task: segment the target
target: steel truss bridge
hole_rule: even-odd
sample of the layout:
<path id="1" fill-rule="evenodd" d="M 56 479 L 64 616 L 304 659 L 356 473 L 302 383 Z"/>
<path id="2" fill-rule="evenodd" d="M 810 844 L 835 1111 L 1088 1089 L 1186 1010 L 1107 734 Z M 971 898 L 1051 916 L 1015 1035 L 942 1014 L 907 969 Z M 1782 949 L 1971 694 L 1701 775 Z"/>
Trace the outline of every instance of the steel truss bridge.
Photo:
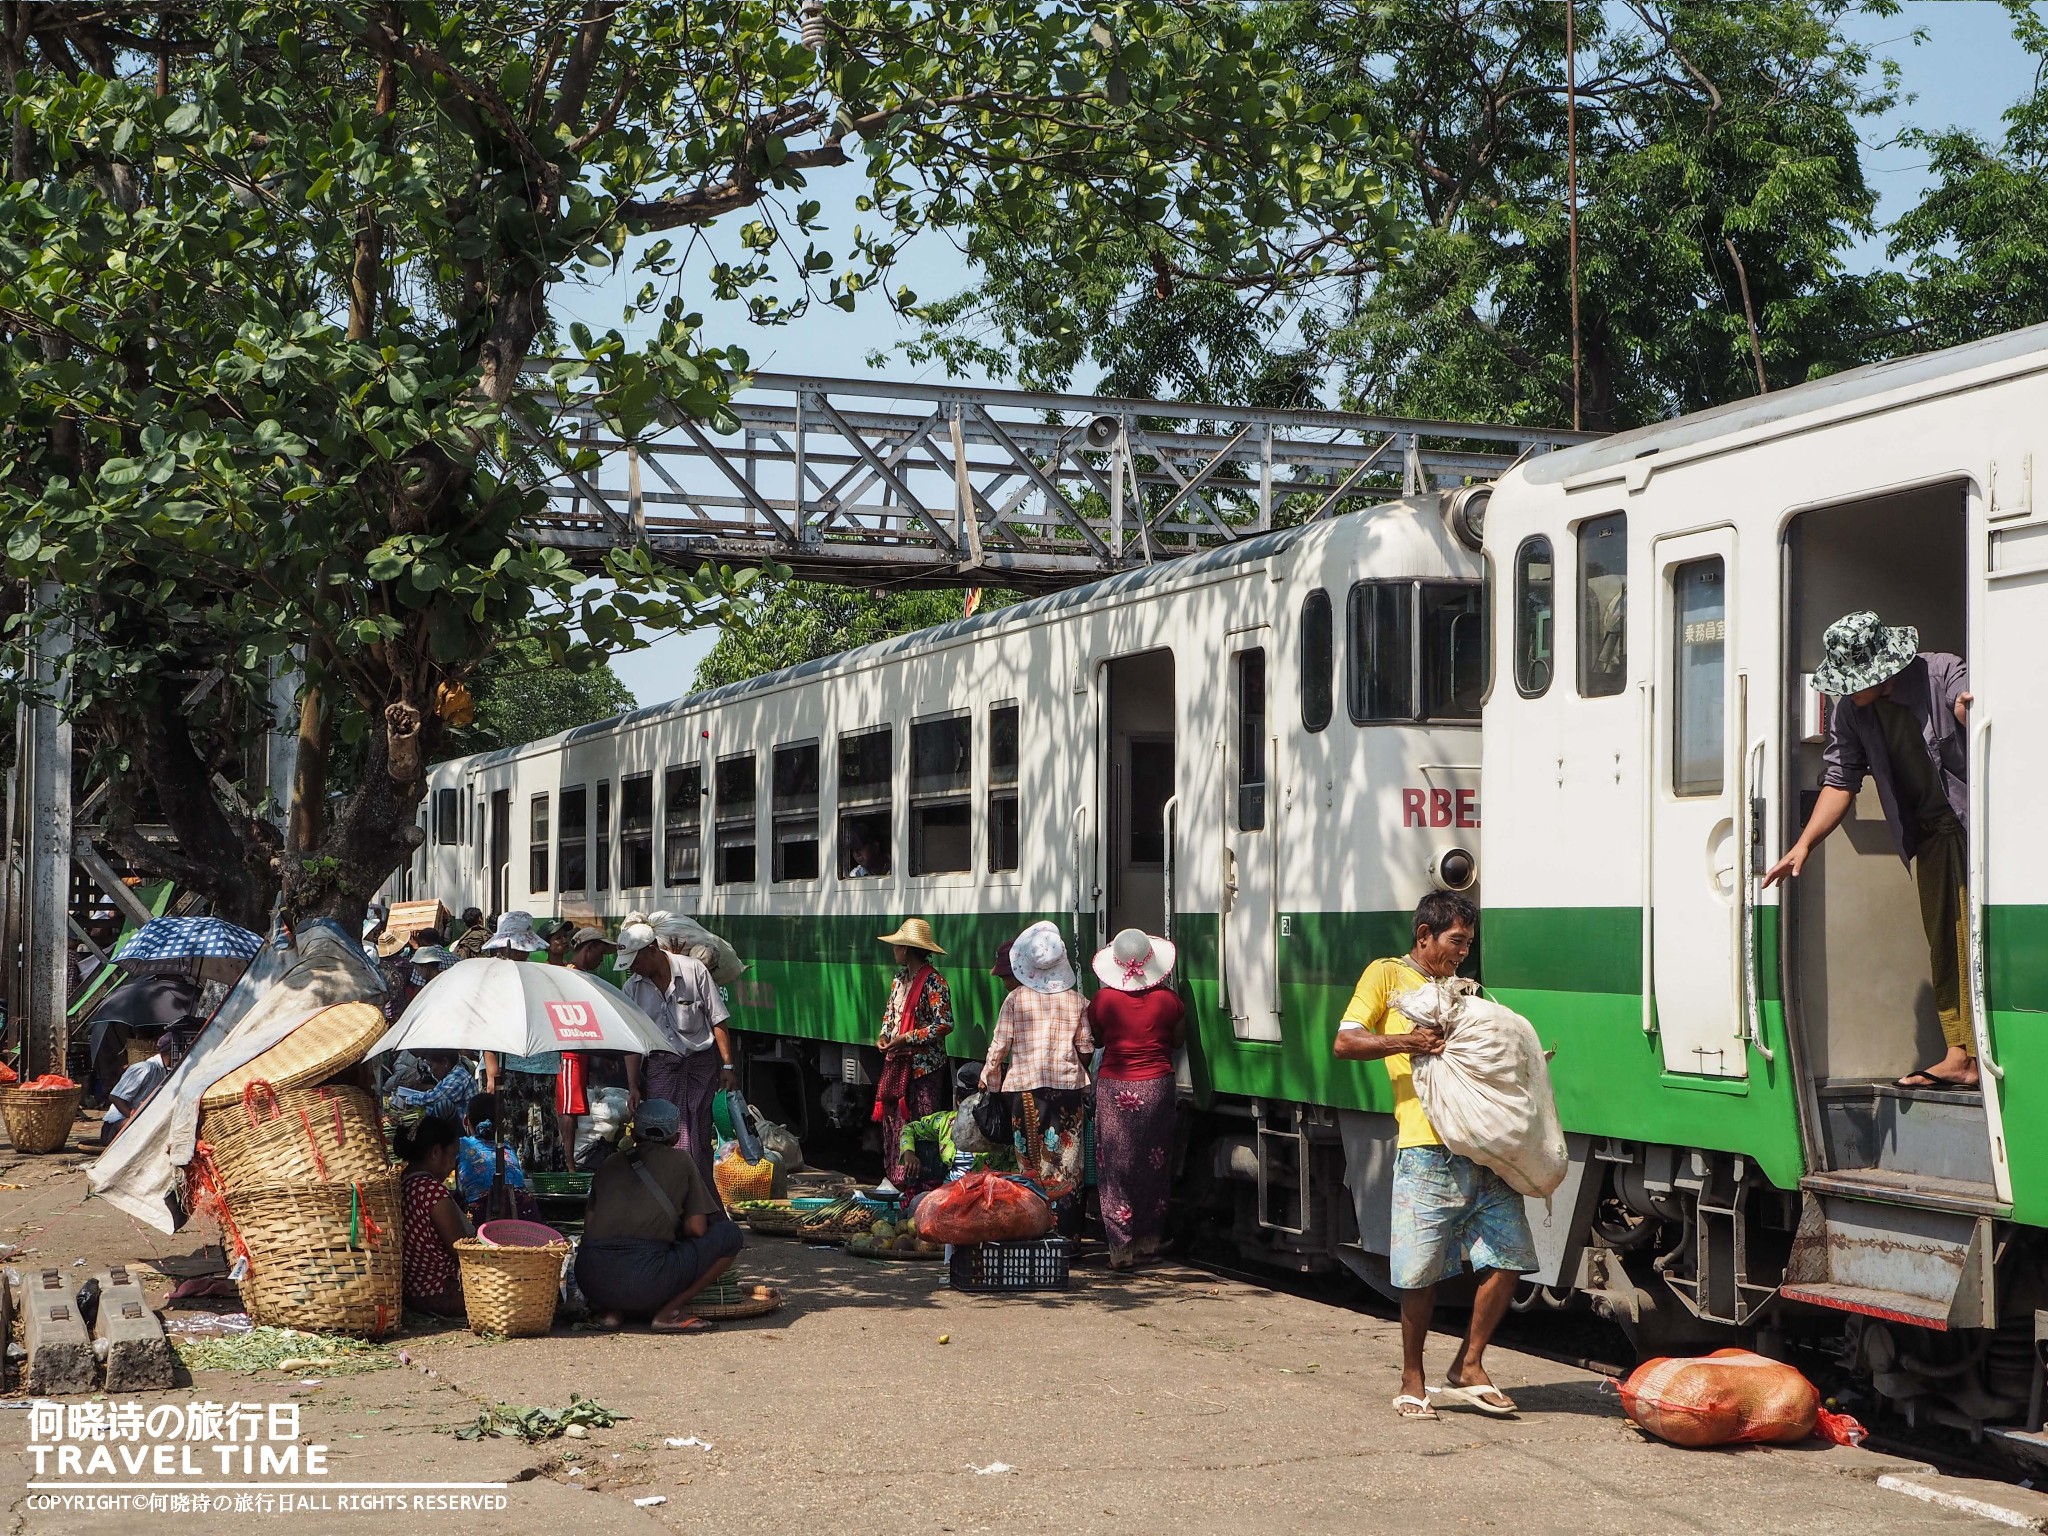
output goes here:
<path id="1" fill-rule="evenodd" d="M 1522 456 L 1593 439 L 1595 434 L 1361 415 L 764 373 L 733 404 L 738 429 L 722 435 L 675 415 L 650 441 L 622 442 L 593 414 L 583 415 L 580 445 L 598 455 L 594 470 L 565 469 L 548 483 L 550 504 L 533 525 L 534 538 L 592 562 L 606 548 L 643 547 L 658 558 L 748 564 L 778 561 L 804 577 L 873 588 L 992 585 L 1046 591 L 1401 495 L 1496 478 Z"/>

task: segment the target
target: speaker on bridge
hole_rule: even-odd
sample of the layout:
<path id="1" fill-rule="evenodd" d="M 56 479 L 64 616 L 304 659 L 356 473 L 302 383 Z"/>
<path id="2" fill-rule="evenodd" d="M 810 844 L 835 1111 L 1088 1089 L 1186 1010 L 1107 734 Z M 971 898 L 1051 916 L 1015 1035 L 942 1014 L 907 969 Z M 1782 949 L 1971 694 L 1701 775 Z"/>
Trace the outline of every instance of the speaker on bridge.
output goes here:
<path id="1" fill-rule="evenodd" d="M 1119 416 L 1108 414 L 1100 414 L 1091 418 L 1084 430 L 1084 439 L 1088 447 L 1100 450 L 1106 450 L 1114 446 L 1123 433 L 1123 422 Z"/>

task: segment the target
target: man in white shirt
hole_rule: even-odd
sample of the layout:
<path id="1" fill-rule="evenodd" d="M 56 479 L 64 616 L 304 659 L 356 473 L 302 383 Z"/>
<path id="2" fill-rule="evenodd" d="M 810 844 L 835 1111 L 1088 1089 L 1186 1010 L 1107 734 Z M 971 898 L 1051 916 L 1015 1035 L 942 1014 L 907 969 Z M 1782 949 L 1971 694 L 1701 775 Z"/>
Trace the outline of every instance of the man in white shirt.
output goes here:
<path id="1" fill-rule="evenodd" d="M 167 1031 L 157 1039 L 155 1052 L 152 1056 L 127 1068 L 110 1093 L 110 1102 L 101 1122 L 100 1141 L 103 1146 L 110 1143 L 130 1117 L 154 1094 L 167 1078 L 177 1059 L 179 1041 L 175 1033 Z"/>
<path id="2" fill-rule="evenodd" d="M 649 1054 L 642 1063 L 642 1092 L 646 1099 L 663 1099 L 676 1105 L 682 1120 L 676 1145 L 690 1154 L 709 1188 L 716 1188 L 712 1165 L 715 1140 L 711 1103 L 720 1088 L 737 1088 L 732 1043 L 726 1024 L 729 1014 L 707 965 L 693 953 L 674 953 L 662 947 L 651 924 L 631 921 L 619 932 L 618 963 L 630 971 L 626 994 L 650 1014 L 673 1042 L 673 1050 Z M 658 992 L 662 1006 L 659 1011 L 647 1005 Z"/>

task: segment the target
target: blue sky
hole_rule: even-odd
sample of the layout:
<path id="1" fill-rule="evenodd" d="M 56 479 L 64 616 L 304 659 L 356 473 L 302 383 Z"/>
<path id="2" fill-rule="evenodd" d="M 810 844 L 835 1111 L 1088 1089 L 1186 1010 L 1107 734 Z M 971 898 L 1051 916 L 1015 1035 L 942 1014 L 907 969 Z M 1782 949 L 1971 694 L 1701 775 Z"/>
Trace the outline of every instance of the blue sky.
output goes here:
<path id="1" fill-rule="evenodd" d="M 1924 155 L 1894 142 L 1902 128 L 1962 126 L 1994 141 L 2002 134 L 2001 112 L 2032 89 L 2034 62 L 2014 43 L 2004 8 L 1990 0 L 1908 0 L 1896 17 L 1852 16 L 1846 31 L 1901 67 L 1902 101 L 1895 111 L 1865 126 L 1865 170 L 1880 198 L 1880 225 L 1912 206 L 1928 182 Z M 799 321 L 776 329 L 752 326 L 740 304 L 702 303 L 711 341 L 744 345 L 757 368 L 830 377 L 869 376 L 868 356 L 909 338 L 913 331 L 882 302 L 865 302 L 852 314 L 821 305 Z M 665 700 L 688 691 L 697 664 L 716 638 L 709 630 L 666 637 L 613 663 L 614 670 L 643 704 Z M 972 275 L 966 261 L 941 236 L 926 236 L 910 243 L 897 277 L 923 296 L 940 296 L 964 288 Z M 595 289 L 571 308 L 593 326 L 617 325 L 616 298 Z M 823 183 L 811 194 L 825 197 L 837 231 L 849 232 L 858 217 L 845 196 Z M 879 371 L 898 379 L 939 378 L 937 364 L 917 369 L 899 359 Z M 1882 238 L 1862 243 L 1851 260 L 1866 270 L 1885 263 Z"/>

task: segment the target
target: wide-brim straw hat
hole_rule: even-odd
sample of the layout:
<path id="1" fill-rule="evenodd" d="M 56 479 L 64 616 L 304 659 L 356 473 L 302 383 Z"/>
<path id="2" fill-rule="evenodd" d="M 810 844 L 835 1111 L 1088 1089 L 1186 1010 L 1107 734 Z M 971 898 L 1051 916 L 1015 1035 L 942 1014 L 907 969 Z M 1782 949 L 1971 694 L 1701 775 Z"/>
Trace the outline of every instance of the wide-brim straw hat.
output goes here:
<path id="1" fill-rule="evenodd" d="M 530 914 L 522 911 L 513 911 L 503 914 L 493 935 L 481 946 L 485 951 L 516 948 L 528 952 L 544 947 L 542 941 L 535 931 Z"/>
<path id="2" fill-rule="evenodd" d="M 1041 920 L 1025 930 L 1011 944 L 1010 961 L 1015 980 L 1034 991 L 1051 994 L 1074 990 L 1077 979 L 1063 939 L 1057 927 L 1049 921 Z"/>
<path id="3" fill-rule="evenodd" d="M 1176 946 L 1166 939 L 1148 935 L 1136 927 L 1118 931 L 1109 945 L 1097 952 L 1091 965 L 1099 980 L 1107 987 L 1128 992 L 1140 991 L 1162 984 L 1171 973 L 1177 956 Z"/>
<path id="4" fill-rule="evenodd" d="M 1847 615 L 1830 625 L 1823 635 L 1823 659 L 1813 675 L 1813 688 L 1831 698 L 1842 698 L 1884 684 L 1904 670 L 1919 655 L 1919 635 L 1913 626 L 1885 626 L 1875 612 L 1865 611 Z"/>
<path id="5" fill-rule="evenodd" d="M 932 929 L 927 921 L 921 918 L 908 918 L 892 933 L 878 936 L 879 942 L 921 949 L 933 954 L 942 955 L 947 954 L 938 943 Z"/>

